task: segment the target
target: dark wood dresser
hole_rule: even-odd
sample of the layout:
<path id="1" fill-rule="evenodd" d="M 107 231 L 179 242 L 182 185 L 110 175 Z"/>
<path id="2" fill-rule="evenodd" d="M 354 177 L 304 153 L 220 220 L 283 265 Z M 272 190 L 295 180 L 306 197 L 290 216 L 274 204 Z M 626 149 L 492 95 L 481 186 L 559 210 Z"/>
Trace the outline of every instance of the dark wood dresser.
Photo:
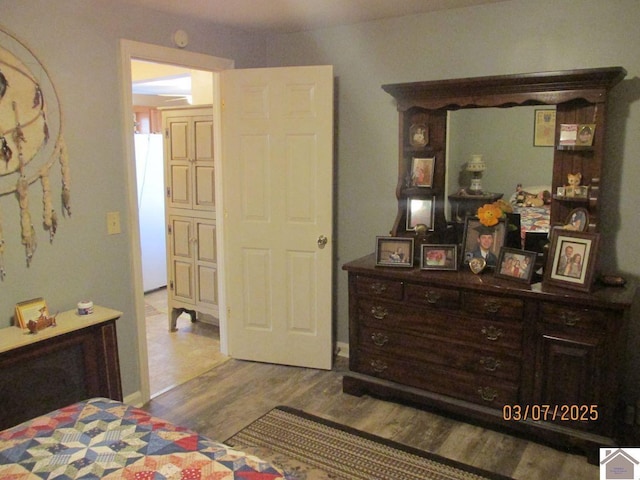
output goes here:
<path id="1" fill-rule="evenodd" d="M 93 397 L 107 397 L 122 402 L 122 391 L 117 340 L 116 323 L 122 312 L 95 305 L 93 314 L 79 316 L 74 309 L 57 315 L 57 326 L 44 329 L 35 334 L 31 334 L 14 326 L 0 329 L 0 430 L 11 427 L 24 421 L 70 404 Z"/>
<path id="2" fill-rule="evenodd" d="M 375 265 L 375 256 L 371 255 L 343 265 L 349 276 L 349 338 L 350 372 L 343 379 L 344 392 L 359 396 L 365 394 L 434 408 L 502 430 L 522 433 L 559 446 L 576 447 L 596 462 L 599 446 L 615 444 L 620 411 L 618 407 L 621 357 L 624 351 L 626 323 L 636 287 L 633 283 L 622 287 L 597 287 L 590 293 L 516 283 L 495 277 L 490 273 L 475 275 L 469 271 L 426 271 L 415 268 L 380 267 Z"/>

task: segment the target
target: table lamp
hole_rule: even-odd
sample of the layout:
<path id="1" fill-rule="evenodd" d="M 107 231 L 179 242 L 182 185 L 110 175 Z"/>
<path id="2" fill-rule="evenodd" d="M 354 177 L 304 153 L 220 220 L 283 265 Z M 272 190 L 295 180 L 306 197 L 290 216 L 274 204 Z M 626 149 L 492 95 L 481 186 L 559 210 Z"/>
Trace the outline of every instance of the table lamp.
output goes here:
<path id="1" fill-rule="evenodd" d="M 469 191 L 470 194 L 480 195 L 483 193 L 482 189 L 481 180 L 482 172 L 486 170 L 486 165 L 483 159 L 482 155 L 477 154 L 471 156 L 471 160 L 467 164 L 466 171 L 472 172 L 473 176 L 471 180 Z"/>

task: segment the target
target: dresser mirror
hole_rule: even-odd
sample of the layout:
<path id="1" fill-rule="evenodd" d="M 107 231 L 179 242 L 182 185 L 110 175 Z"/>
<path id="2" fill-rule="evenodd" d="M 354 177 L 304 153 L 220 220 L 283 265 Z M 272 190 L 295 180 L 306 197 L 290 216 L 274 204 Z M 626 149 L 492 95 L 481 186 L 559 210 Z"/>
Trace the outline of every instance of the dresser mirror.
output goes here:
<path id="1" fill-rule="evenodd" d="M 553 174 L 554 150 L 553 146 L 534 146 L 534 117 L 541 106 L 520 106 L 511 108 L 485 108 L 463 109 L 448 112 L 448 141 L 446 162 L 447 182 L 445 198 L 462 190 L 469 192 L 470 181 L 473 174 L 466 169 L 472 155 L 481 155 L 487 168 L 481 173 L 483 191 L 504 194 L 503 198 L 508 201 L 515 192 L 518 183 L 525 187 L 536 186 L 546 186 L 551 189 Z M 445 214 L 450 221 L 451 204 L 445 207 Z M 554 105 L 543 109 L 555 109 Z"/>
<path id="2" fill-rule="evenodd" d="M 562 224 L 572 210 L 585 208 L 589 215 L 589 230 L 597 231 L 600 182 L 605 146 L 605 126 L 606 104 L 609 90 L 624 78 L 626 71 L 621 67 L 604 68 L 482 77 L 383 85 L 383 89 L 395 98 L 399 115 L 399 172 L 396 192 L 398 210 L 391 234 L 395 236 L 410 236 L 416 233 L 407 230 L 407 198 L 435 198 L 434 227 L 426 241 L 436 243 L 446 239 L 449 230 L 449 195 L 458 192 L 462 165 L 474 154 L 482 154 L 486 167 L 483 180 L 488 190 L 499 190 L 508 201 L 518 184 L 550 187 L 549 225 Z M 535 109 L 555 109 L 556 121 L 552 147 L 535 147 L 533 142 Z M 590 124 L 595 129 L 589 146 L 559 145 L 561 124 Z M 417 189 L 411 181 L 411 166 L 414 158 L 433 158 L 435 162 L 432 187 Z M 585 194 L 581 196 L 565 196 L 557 189 L 566 185 L 568 174 L 580 173 Z M 498 126 L 498 133 L 489 133 L 489 125 Z M 522 117 L 519 121 L 507 119 L 506 115 Z M 421 141 L 416 141 L 415 133 L 419 128 Z M 513 131 L 521 121 L 524 126 Z"/>

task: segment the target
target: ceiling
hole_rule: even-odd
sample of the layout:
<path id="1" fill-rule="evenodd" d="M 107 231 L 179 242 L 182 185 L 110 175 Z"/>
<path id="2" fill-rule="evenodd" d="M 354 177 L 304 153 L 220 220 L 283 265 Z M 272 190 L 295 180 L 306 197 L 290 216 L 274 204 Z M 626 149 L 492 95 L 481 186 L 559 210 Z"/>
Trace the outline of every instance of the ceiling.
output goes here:
<path id="1" fill-rule="evenodd" d="M 166 13 L 196 18 L 248 31 L 255 31 L 263 33 L 289 33 L 357 23 L 429 12 L 499 2 L 507 0 L 179 0 L 119 0 L 125 4 L 141 6 Z"/>

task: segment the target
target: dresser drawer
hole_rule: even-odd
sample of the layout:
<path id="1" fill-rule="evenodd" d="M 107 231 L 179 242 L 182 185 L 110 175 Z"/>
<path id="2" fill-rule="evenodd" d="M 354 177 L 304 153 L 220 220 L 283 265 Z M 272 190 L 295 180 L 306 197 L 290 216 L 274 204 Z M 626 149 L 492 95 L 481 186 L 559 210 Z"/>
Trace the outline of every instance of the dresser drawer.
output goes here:
<path id="1" fill-rule="evenodd" d="M 453 315 L 443 311 L 422 309 L 401 304 L 365 299 L 360 300 L 358 314 L 358 322 L 360 326 L 380 328 L 387 330 L 400 332 L 412 335 L 426 335 L 432 337 L 456 342 L 465 341 L 486 348 L 508 348 L 518 351 L 518 356 L 522 347 L 522 321 L 507 322 L 461 315 Z"/>
<path id="2" fill-rule="evenodd" d="M 359 295 L 368 295 L 376 297 L 394 300 L 402 300 L 403 296 L 403 282 L 372 277 L 358 276 L 356 279 L 356 290 Z"/>
<path id="3" fill-rule="evenodd" d="M 503 349 L 483 349 L 474 344 L 456 343 L 435 338 L 424 337 L 369 327 L 360 327 L 356 347 L 358 352 L 366 351 L 370 354 L 380 354 L 393 358 L 405 359 L 420 362 L 426 362 L 464 371 L 496 377 L 512 381 L 518 381 L 520 377 L 520 362 L 519 357 Z"/>
<path id="4" fill-rule="evenodd" d="M 606 311 L 598 310 L 582 309 L 576 306 L 565 305 L 561 304 L 543 303 L 540 309 L 540 320 L 545 323 L 564 326 L 571 328 L 586 329 L 605 334 L 607 330 L 607 323 L 612 314 Z"/>
<path id="5" fill-rule="evenodd" d="M 392 381 L 404 385 L 426 390 L 479 404 L 496 408 L 500 408 L 506 404 L 517 404 L 519 390 L 516 383 L 489 376 L 475 374 L 424 362 L 395 358 L 380 354 L 373 354 L 363 351 L 351 366 L 354 371 L 364 374 Z"/>
<path id="6" fill-rule="evenodd" d="M 428 307 L 454 309 L 458 309 L 460 304 L 460 292 L 454 289 L 412 284 L 407 284 L 405 287 L 407 301 L 416 304 Z"/>
<path id="7" fill-rule="evenodd" d="M 524 308 L 524 301 L 520 299 L 503 297 L 498 296 L 474 293 L 464 293 L 464 310 L 475 315 L 483 316 L 487 318 L 496 319 L 519 319 L 523 318 Z"/>

